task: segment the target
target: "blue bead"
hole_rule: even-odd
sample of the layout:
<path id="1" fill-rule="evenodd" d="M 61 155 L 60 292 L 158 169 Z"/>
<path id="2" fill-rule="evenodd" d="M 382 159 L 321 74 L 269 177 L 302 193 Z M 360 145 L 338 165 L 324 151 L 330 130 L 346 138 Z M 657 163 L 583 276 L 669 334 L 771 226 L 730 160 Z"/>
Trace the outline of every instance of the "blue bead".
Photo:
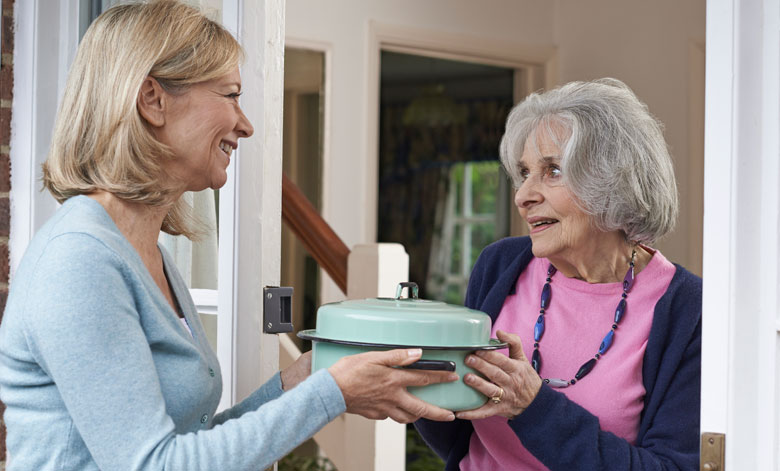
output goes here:
<path id="1" fill-rule="evenodd" d="M 626 311 L 627 305 L 627 303 L 625 299 L 621 299 L 616 309 L 615 314 L 614 320 L 615 324 L 619 323 Z"/>
<path id="2" fill-rule="evenodd" d="M 539 315 L 534 328 L 534 341 L 539 342 L 544 332 L 545 326 L 544 315 Z"/>
<path id="3" fill-rule="evenodd" d="M 575 379 L 578 380 L 582 379 L 585 376 L 592 370 L 596 363 L 597 359 L 592 357 L 589 361 L 582 365 L 575 376 Z"/>
<path id="4" fill-rule="evenodd" d="M 610 330 L 604 338 L 599 348 L 598 352 L 601 356 L 602 355 L 611 347 L 613 341 L 614 335 L 614 331 Z"/>
<path id="5" fill-rule="evenodd" d="M 551 288 L 549 283 L 545 283 L 545 284 L 542 291 L 541 298 L 541 307 L 542 309 L 546 309 L 549 305 L 551 298 Z"/>
<path id="6" fill-rule="evenodd" d="M 536 349 L 533 351 L 531 363 L 533 367 L 537 374 L 539 374 L 541 366 L 541 355 L 538 349 Z"/>
<path id="7" fill-rule="evenodd" d="M 624 292 L 628 293 L 633 285 L 634 279 L 634 269 L 633 265 L 632 265 L 627 272 L 624 278 L 623 284 L 623 288 Z"/>
<path id="8" fill-rule="evenodd" d="M 553 276 L 556 272 L 558 270 L 551 264 L 548 266 L 547 275 L 549 277 Z"/>

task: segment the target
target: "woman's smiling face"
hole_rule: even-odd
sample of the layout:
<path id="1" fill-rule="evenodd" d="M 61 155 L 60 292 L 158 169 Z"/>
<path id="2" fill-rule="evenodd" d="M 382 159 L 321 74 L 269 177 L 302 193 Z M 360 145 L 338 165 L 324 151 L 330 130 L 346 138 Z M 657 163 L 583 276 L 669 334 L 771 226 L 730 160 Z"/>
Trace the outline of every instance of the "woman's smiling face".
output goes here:
<path id="1" fill-rule="evenodd" d="M 237 67 L 234 71 L 218 78 L 190 86 L 185 92 L 179 95 L 165 94 L 170 104 L 165 116 L 165 125 L 156 130 L 156 135 L 159 140 L 170 147 L 174 154 L 174 159 L 168 163 L 165 169 L 178 185 L 182 185 L 185 191 L 197 191 L 207 188 L 217 189 L 225 184 L 227 177 L 226 170 L 233 150 L 237 147 L 239 139 L 252 136 L 253 128 L 238 104 L 238 97 L 241 91 L 241 81 L 239 72 Z"/>
<path id="2" fill-rule="evenodd" d="M 514 201 L 520 214 L 528 223 L 532 244 L 533 253 L 537 257 L 549 259 L 554 265 L 556 259 L 567 261 L 577 258 L 577 253 L 586 248 L 589 240 L 598 236 L 600 232 L 595 226 L 590 216 L 581 209 L 564 180 L 561 171 L 561 150 L 556 141 L 565 142 L 565 139 L 554 139 L 548 134 L 559 131 L 555 126 L 541 126 L 536 129 L 526 141 L 518 166 L 522 178 L 515 195 Z"/>

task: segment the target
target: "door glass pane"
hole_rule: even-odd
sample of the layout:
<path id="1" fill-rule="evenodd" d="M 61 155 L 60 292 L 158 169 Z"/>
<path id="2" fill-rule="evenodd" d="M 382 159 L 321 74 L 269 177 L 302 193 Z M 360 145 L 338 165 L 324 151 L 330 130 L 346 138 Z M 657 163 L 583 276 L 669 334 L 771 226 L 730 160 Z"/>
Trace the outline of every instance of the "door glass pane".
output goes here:
<path id="1" fill-rule="evenodd" d="M 283 172 L 298 187 L 317 210 L 321 210 L 322 174 L 322 156 L 324 132 L 325 75 L 325 54 L 320 51 L 287 47 L 285 51 L 283 128 Z M 281 285 L 294 287 L 292 307 L 293 323 L 296 330 L 315 329 L 316 310 L 319 305 L 320 270 L 317 263 L 287 225 L 282 224 Z M 291 336 L 302 351 L 310 350 L 310 342 Z"/>

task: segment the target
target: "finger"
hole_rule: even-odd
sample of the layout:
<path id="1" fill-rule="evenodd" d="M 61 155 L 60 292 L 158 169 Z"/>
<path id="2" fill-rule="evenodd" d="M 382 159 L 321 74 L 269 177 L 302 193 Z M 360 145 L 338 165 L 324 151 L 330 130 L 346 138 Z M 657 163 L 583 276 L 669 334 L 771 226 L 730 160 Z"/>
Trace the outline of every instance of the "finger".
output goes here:
<path id="1" fill-rule="evenodd" d="M 482 378 L 477 375 L 471 374 L 467 374 L 464 379 L 465 383 L 489 398 L 499 395 L 500 391 L 500 386 L 492 382 L 486 380 Z"/>
<path id="2" fill-rule="evenodd" d="M 453 421 L 456 415 L 451 411 L 430 404 L 416 397 L 409 393 L 405 393 L 399 401 L 398 406 L 405 411 L 415 416 L 415 420 L 418 418 L 425 418 L 436 421 Z"/>
<path id="3" fill-rule="evenodd" d="M 501 353 L 493 351 L 477 351 L 475 355 L 488 363 L 493 365 L 508 374 L 514 374 L 521 370 L 520 362 L 527 362 L 526 358 L 520 359 L 513 359 Z"/>
<path id="4" fill-rule="evenodd" d="M 397 349 L 381 352 L 372 352 L 365 354 L 372 356 L 375 363 L 376 363 L 388 366 L 405 366 L 419 360 L 422 354 L 422 349 L 416 348 L 412 349 Z"/>
<path id="5" fill-rule="evenodd" d="M 412 386 L 425 386 L 433 384 L 457 381 L 459 377 L 456 373 L 444 371 L 412 370 L 405 370 L 397 369 L 391 373 L 396 376 L 395 379 L 398 384 L 405 387 Z"/>
<path id="6" fill-rule="evenodd" d="M 456 413 L 456 418 L 464 420 L 478 420 L 497 415 L 497 411 L 495 407 L 492 403 L 488 403 L 479 408 L 467 411 L 461 411 Z"/>
<path id="7" fill-rule="evenodd" d="M 509 374 L 496 365 L 476 355 L 469 355 L 466 359 L 466 364 L 470 367 L 480 372 L 489 378 L 493 383 L 508 384 L 510 381 Z M 498 354 L 508 361 L 512 361 L 502 355 Z"/>
<path id="8" fill-rule="evenodd" d="M 496 333 L 498 339 L 509 344 L 509 357 L 516 360 L 528 361 L 524 353 L 521 340 L 519 336 L 515 334 L 499 330 Z"/>
<path id="9" fill-rule="evenodd" d="M 418 417 L 400 408 L 396 408 L 390 412 L 389 417 L 396 422 L 403 424 L 408 424 L 416 421 Z"/>

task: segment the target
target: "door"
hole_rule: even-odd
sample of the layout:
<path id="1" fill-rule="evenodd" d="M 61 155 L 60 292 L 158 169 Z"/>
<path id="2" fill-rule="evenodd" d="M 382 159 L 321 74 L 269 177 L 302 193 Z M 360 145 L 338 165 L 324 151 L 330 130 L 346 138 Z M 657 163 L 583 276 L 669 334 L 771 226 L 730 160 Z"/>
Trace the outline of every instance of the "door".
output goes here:
<path id="1" fill-rule="evenodd" d="M 707 5 L 704 234 L 703 249 L 703 277 L 702 414 L 701 431 L 725 434 L 725 470 L 776 470 L 780 465 L 778 458 L 778 415 L 780 352 L 779 254 L 780 169 L 780 0 L 708 0 Z M 711 444 L 704 439 L 702 470 Z"/>

